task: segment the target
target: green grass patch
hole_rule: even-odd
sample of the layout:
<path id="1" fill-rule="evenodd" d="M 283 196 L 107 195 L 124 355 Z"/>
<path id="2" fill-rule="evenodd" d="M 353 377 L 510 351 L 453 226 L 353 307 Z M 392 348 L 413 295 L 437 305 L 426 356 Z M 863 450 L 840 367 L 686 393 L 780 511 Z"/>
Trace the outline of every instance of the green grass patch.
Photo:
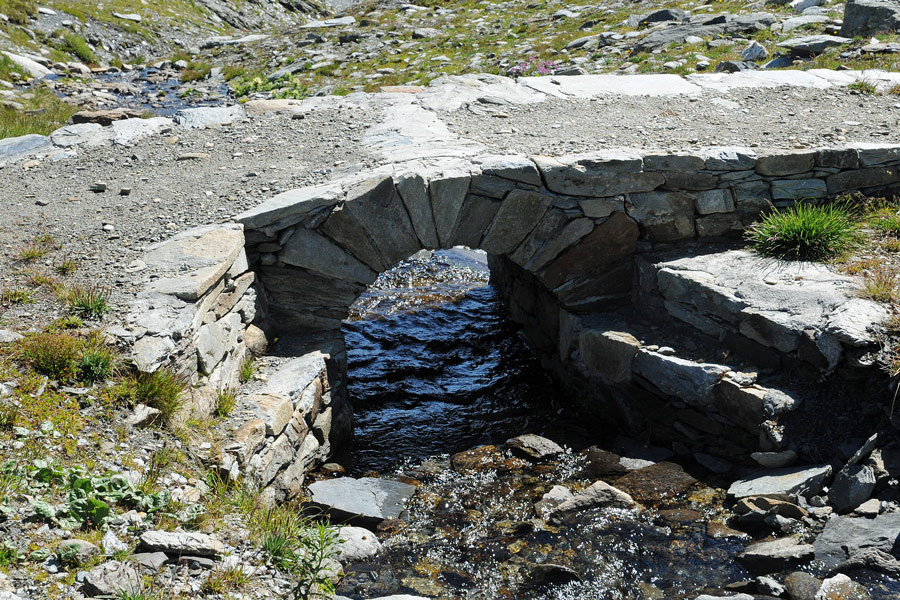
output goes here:
<path id="1" fill-rule="evenodd" d="M 151 373 L 137 372 L 131 373 L 122 380 L 118 386 L 117 395 L 120 400 L 126 400 L 132 403 L 142 403 L 157 409 L 161 412 L 161 417 L 167 422 L 171 422 L 173 418 L 182 405 L 181 397 L 187 388 L 186 382 L 169 369 L 160 369 Z"/>
<path id="2" fill-rule="evenodd" d="M 875 84 L 869 81 L 863 79 L 859 79 L 848 85 L 848 89 L 853 90 L 865 95 L 875 95 L 877 92 L 877 88 Z"/>
<path id="3" fill-rule="evenodd" d="M 900 279 L 898 275 L 897 269 L 887 265 L 879 264 L 865 274 L 862 287 L 861 294 L 865 297 L 878 302 L 889 303 L 894 303 L 900 300 Z"/>
<path id="4" fill-rule="evenodd" d="M 0 107 L 0 139 L 31 134 L 48 135 L 65 124 L 78 109 L 62 101 L 50 90 L 45 87 L 38 87 L 33 92 L 34 98 L 20 101 L 26 106 L 24 111 L 6 107 Z"/>
<path id="5" fill-rule="evenodd" d="M 15 354 L 19 361 L 38 373 L 62 382 L 72 382 L 77 381 L 92 383 L 105 380 L 111 376 L 115 367 L 116 355 L 112 349 L 106 346 L 100 334 L 96 332 L 83 336 L 57 330 L 30 334 L 17 342 Z"/>
<path id="6" fill-rule="evenodd" d="M 27 24 L 30 18 L 37 15 L 37 3 L 33 0 L 0 0 L 0 13 L 5 14 L 14 24 Z"/>
<path id="7" fill-rule="evenodd" d="M 15 305 L 30 304 L 34 302 L 33 298 L 34 292 L 23 288 L 8 288 L 10 289 L 5 289 L 0 292 L 0 304 L 8 306 Z"/>
<path id="8" fill-rule="evenodd" d="M 57 48 L 63 52 L 72 56 L 76 57 L 81 61 L 88 64 L 97 64 L 97 59 L 95 53 L 86 40 L 82 37 L 71 32 L 61 31 L 53 34 L 58 40 Z"/>
<path id="9" fill-rule="evenodd" d="M 759 222 L 751 226 L 746 233 L 746 237 L 751 247 L 762 255 L 780 259 L 791 260 L 825 261 L 846 255 L 859 244 L 858 224 L 849 205 L 845 203 L 835 203 L 817 206 L 801 203 L 785 210 L 775 210 Z"/>

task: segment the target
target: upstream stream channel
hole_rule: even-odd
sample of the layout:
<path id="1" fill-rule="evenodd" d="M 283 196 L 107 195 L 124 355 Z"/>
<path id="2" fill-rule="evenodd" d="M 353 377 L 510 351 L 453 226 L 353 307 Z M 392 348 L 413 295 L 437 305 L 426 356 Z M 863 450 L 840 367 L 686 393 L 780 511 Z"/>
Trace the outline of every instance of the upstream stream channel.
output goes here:
<path id="1" fill-rule="evenodd" d="M 752 539 L 743 529 L 762 539 L 766 534 L 737 524 L 723 492 L 728 483 L 693 462 L 684 462 L 667 451 L 601 431 L 580 420 L 565 393 L 546 374 L 490 286 L 484 254 L 456 249 L 410 259 L 386 273 L 358 300 L 344 328 L 348 351 L 350 396 L 354 404 L 356 426 L 353 456 L 343 459 L 351 476 L 380 476 L 415 483 L 419 489 L 408 505 L 406 519 L 384 522 L 378 532 L 385 549 L 370 561 L 349 564 L 337 593 L 357 600 L 398 593 L 440 598 L 493 599 L 551 598 L 613 600 L 693 600 L 701 593 L 753 591 L 755 577 L 734 559 Z M 556 485 L 580 490 L 600 478 L 615 484 L 626 472 L 611 464 L 601 447 L 632 458 L 638 466 L 658 463 L 651 478 L 633 478 L 629 491 L 644 510 L 592 509 L 559 519 L 547 519 L 547 509 L 535 504 Z M 540 434 L 567 448 L 565 454 L 535 462 L 515 457 L 503 445 L 507 439 L 525 433 Z M 900 584 L 884 576 L 864 571 L 854 575 L 876 600 L 900 598 Z M 815 526 L 800 522 L 794 533 L 812 540 Z M 804 568 L 820 577 L 827 575 L 814 563 Z"/>

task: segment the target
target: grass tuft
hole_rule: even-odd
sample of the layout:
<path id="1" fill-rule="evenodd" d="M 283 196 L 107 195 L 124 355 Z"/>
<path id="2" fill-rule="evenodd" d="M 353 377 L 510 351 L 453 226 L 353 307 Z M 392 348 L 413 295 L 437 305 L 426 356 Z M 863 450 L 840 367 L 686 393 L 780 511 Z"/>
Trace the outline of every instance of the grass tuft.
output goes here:
<path id="1" fill-rule="evenodd" d="M 751 226 L 746 233 L 746 237 L 751 247 L 761 255 L 788 260 L 825 261 L 845 255 L 859 244 L 858 225 L 853 216 L 853 212 L 847 203 L 816 206 L 805 204 L 799 204 L 786 210 L 776 210 L 765 217 L 762 221 Z"/>
<path id="2" fill-rule="evenodd" d="M 861 292 L 863 296 L 878 302 L 890 303 L 894 303 L 900 300 L 900 280 L 898 272 L 896 268 L 885 265 L 878 265 L 864 275 L 863 286 Z"/>
<path id="3" fill-rule="evenodd" d="M 230 390 L 219 392 L 216 405 L 214 412 L 215 416 L 221 418 L 225 418 L 233 412 L 237 404 L 237 400 L 234 391 Z"/>
<path id="4" fill-rule="evenodd" d="M 111 309 L 108 303 L 109 292 L 99 286 L 95 285 L 86 286 L 80 285 L 75 285 L 68 289 L 65 295 L 65 300 L 72 314 L 83 318 L 94 319 L 99 319 Z"/>
<path id="5" fill-rule="evenodd" d="M 875 84 L 869 81 L 863 79 L 859 79 L 848 85 L 848 89 L 853 90 L 865 95 L 873 95 L 877 94 L 877 88 Z"/>
<path id="6" fill-rule="evenodd" d="M 20 288 L 10 288 L 0 292 L 0 304 L 9 306 L 14 305 L 29 304 L 34 302 L 33 297 L 34 293 L 33 291 Z"/>
<path id="7" fill-rule="evenodd" d="M 127 399 L 135 403 L 142 403 L 159 410 L 164 421 L 171 422 L 174 416 L 182 406 L 181 396 L 188 386 L 180 377 L 170 370 L 166 369 L 160 369 L 151 373 L 138 372 L 128 375 L 120 384 L 119 399 Z"/>
<path id="8" fill-rule="evenodd" d="M 255 374 L 257 369 L 254 360 L 251 358 L 247 358 L 242 364 L 240 369 L 239 376 L 239 381 L 242 383 L 246 383 L 252 379 Z"/>

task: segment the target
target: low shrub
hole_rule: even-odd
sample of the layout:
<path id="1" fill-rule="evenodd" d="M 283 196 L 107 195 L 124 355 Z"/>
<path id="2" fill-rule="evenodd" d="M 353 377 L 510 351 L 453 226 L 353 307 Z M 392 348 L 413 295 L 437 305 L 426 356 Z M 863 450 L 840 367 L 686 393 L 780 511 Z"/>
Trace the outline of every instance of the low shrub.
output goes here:
<path id="1" fill-rule="evenodd" d="M 820 206 L 805 204 L 799 204 L 785 210 L 776 210 L 767 215 L 764 219 L 748 228 L 745 236 L 751 247 L 761 255 L 790 260 L 824 261 L 844 256 L 859 244 L 858 225 L 851 208 L 847 203 L 834 203 Z"/>
<path id="2" fill-rule="evenodd" d="M 17 358 L 38 373 L 62 382 L 81 381 L 88 383 L 106 380 L 112 375 L 116 361 L 116 353 L 107 347 L 99 333 L 93 332 L 85 336 L 80 336 L 54 329 L 43 332 L 30 334 L 16 343 L 16 354 Z"/>
<path id="3" fill-rule="evenodd" d="M 863 296 L 878 302 L 892 303 L 900 300 L 900 280 L 897 269 L 886 265 L 878 265 L 870 271 L 865 274 L 861 292 Z"/>

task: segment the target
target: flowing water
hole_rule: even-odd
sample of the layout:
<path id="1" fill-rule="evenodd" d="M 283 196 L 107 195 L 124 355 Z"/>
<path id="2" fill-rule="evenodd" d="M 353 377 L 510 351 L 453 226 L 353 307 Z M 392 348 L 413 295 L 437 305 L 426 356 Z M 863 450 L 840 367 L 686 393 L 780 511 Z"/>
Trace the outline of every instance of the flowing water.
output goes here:
<path id="1" fill-rule="evenodd" d="M 545 509 L 534 505 L 556 484 L 577 490 L 593 482 L 584 453 L 573 451 L 537 463 L 521 460 L 499 447 L 483 451 L 484 468 L 454 468 L 449 455 L 483 444 L 497 444 L 522 433 L 538 433 L 576 451 L 590 445 L 608 446 L 613 441 L 582 423 L 568 404 L 566 395 L 549 379 L 487 283 L 488 273 L 482 254 L 455 250 L 405 262 L 383 275 L 357 303 L 344 327 L 349 361 L 349 388 L 356 415 L 353 475 L 380 474 L 415 482 L 419 486 L 402 523 L 388 523 L 379 533 L 386 549 L 370 561 L 348 565 L 337 593 L 357 600 L 398 593 L 440 598 L 479 599 L 692 600 L 703 592 L 719 594 L 726 584 L 754 579 L 733 557 L 747 545 L 750 537 L 724 526 L 732 514 L 725 506 L 721 482 L 708 485 L 704 478 L 687 489 L 645 504 L 645 510 L 593 509 L 560 519 L 549 519 Z M 865 573 L 858 577 L 878 600 L 900 597 L 900 585 L 882 576 Z"/>

